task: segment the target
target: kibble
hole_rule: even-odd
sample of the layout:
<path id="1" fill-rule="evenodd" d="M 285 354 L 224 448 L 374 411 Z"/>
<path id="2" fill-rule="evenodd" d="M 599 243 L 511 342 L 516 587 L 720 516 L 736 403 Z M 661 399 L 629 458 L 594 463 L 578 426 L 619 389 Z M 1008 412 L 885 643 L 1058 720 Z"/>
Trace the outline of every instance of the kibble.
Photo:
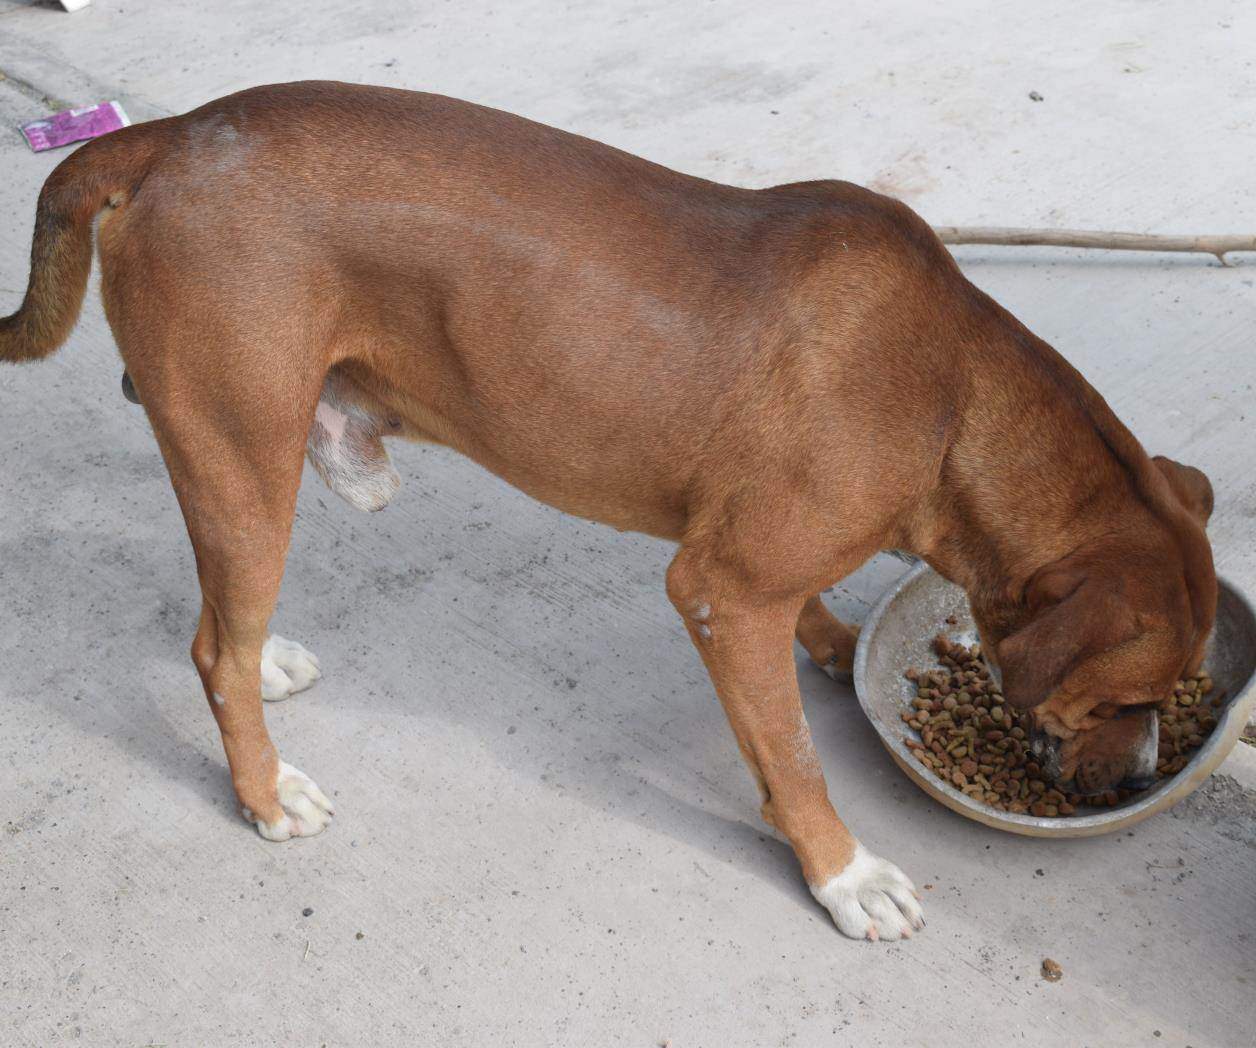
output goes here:
<path id="1" fill-rule="evenodd" d="M 1041 970 L 1042 976 L 1045 980 L 1053 982 L 1060 981 L 1063 975 L 1063 970 L 1061 965 L 1052 959 L 1047 958 L 1042 961 Z"/>
<path id="2" fill-rule="evenodd" d="M 1074 815 L 1082 804 L 1109 808 L 1128 800 L 1135 793 L 1122 789 L 1087 798 L 1055 789 L 1032 756 L 1028 741 L 1030 716 L 1007 707 L 983 660 L 980 645 L 964 646 L 939 635 L 933 643 L 940 665 L 932 670 L 908 669 L 904 676 L 916 686 L 916 695 L 900 719 L 917 734 L 904 739 L 917 761 L 933 774 L 973 798 L 997 810 L 1048 818 Z M 1215 686 L 1209 674 L 1203 673 L 1177 682 L 1161 716 L 1156 779 L 1178 774 L 1217 725 L 1217 711 L 1225 699 L 1224 693 L 1207 701 Z"/>

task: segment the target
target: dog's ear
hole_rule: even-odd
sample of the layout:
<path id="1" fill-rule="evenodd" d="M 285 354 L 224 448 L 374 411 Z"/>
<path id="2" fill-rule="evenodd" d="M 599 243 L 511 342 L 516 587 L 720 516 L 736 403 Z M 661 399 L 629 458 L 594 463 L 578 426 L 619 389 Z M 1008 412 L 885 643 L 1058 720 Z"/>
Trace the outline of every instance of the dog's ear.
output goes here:
<path id="1" fill-rule="evenodd" d="M 1138 633 L 1134 611 L 1120 598 L 1119 590 L 1099 575 L 1086 575 L 1081 565 L 1064 561 L 1043 570 L 1031 582 L 1026 593 L 1032 616 L 1023 627 L 997 643 L 996 652 L 1001 673 L 1004 698 L 1013 708 L 1026 709 L 1046 701 L 1083 661 L 1133 638 Z"/>
<path id="2" fill-rule="evenodd" d="M 1201 471 L 1193 467 L 1182 464 L 1163 456 L 1155 456 L 1152 461 L 1164 476 L 1173 492 L 1184 506 L 1199 522 L 1202 526 L 1206 525 L 1213 509 L 1213 489 L 1208 477 Z"/>

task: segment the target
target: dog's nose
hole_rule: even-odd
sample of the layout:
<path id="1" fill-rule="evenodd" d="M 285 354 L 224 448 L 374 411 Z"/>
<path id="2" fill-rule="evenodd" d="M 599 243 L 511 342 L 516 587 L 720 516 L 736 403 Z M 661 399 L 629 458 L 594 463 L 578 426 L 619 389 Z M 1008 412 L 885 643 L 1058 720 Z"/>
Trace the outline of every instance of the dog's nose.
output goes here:
<path id="1" fill-rule="evenodd" d="M 1090 743 L 1101 747 L 1095 754 L 1083 753 L 1077 764 L 1073 783 L 1074 791 L 1088 797 L 1115 789 L 1141 790 L 1155 784 L 1159 737 L 1159 717 L 1154 708 L 1128 710 L 1116 719 L 1094 730 L 1098 733 L 1119 732 L 1125 743 L 1120 752 L 1106 755 L 1101 748 L 1111 740 L 1101 735 Z"/>

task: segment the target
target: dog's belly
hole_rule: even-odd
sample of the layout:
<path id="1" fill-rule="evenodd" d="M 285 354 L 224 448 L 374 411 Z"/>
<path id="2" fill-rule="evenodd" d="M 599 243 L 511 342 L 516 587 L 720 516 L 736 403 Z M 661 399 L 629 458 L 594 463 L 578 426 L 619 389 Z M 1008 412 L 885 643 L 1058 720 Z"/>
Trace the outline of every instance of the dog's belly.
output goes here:
<path id="1" fill-rule="evenodd" d="M 391 501 L 402 482 L 384 446 L 384 437 L 445 445 L 465 455 L 525 493 L 564 512 L 622 529 L 678 540 L 683 533 L 687 515 L 683 495 L 677 488 L 678 468 L 662 469 L 650 463 L 648 453 L 635 433 L 595 447 L 588 444 L 580 426 L 566 426 L 560 437 L 553 429 L 538 430 L 501 415 L 493 425 L 481 426 L 466 394 L 450 397 L 439 411 L 419 389 L 404 393 L 379 381 L 378 377 L 355 369 L 353 378 L 333 367 L 324 386 L 307 441 L 307 456 L 328 487 L 360 510 L 379 511 Z"/>
<path id="2" fill-rule="evenodd" d="M 555 309 L 530 271 L 513 273 L 512 297 L 476 284 L 457 288 L 456 305 L 408 293 L 404 286 L 423 265 L 416 263 L 399 272 L 396 285 L 378 280 L 358 297 L 373 308 L 359 317 L 363 329 L 348 366 L 374 418 L 368 440 L 393 435 L 450 446 L 535 499 L 568 513 L 619 528 L 674 539 L 684 534 L 692 488 L 719 422 L 722 402 L 742 372 L 730 354 L 707 348 L 719 341 L 703 329 L 702 312 L 671 303 L 668 330 L 654 330 L 636 320 L 646 309 L 632 310 L 635 288 L 588 289 L 566 279 L 567 302 L 580 301 L 573 317 Z M 383 471 L 363 462 L 362 483 L 382 481 Z M 520 316 L 519 302 L 529 303 L 529 313 Z M 365 457 L 382 462 L 382 451 Z"/>

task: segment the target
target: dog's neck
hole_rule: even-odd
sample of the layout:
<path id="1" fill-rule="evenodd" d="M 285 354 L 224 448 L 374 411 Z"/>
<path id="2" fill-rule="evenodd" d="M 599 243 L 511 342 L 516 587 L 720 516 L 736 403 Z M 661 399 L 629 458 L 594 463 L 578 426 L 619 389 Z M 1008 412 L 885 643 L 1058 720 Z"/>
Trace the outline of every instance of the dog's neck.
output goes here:
<path id="1" fill-rule="evenodd" d="M 1159 540 L 1158 531 L 1168 532 L 1149 492 L 1155 467 L 1139 443 L 1089 384 L 1050 347 L 1017 325 L 1012 339 L 1004 335 L 1000 352 L 992 353 L 992 368 L 955 404 L 961 422 L 949 439 L 934 490 L 911 530 L 908 548 L 965 589 L 980 618 L 1011 630 L 1026 616 L 1025 588 L 1044 567 L 1091 546 L 1135 550 Z"/>

